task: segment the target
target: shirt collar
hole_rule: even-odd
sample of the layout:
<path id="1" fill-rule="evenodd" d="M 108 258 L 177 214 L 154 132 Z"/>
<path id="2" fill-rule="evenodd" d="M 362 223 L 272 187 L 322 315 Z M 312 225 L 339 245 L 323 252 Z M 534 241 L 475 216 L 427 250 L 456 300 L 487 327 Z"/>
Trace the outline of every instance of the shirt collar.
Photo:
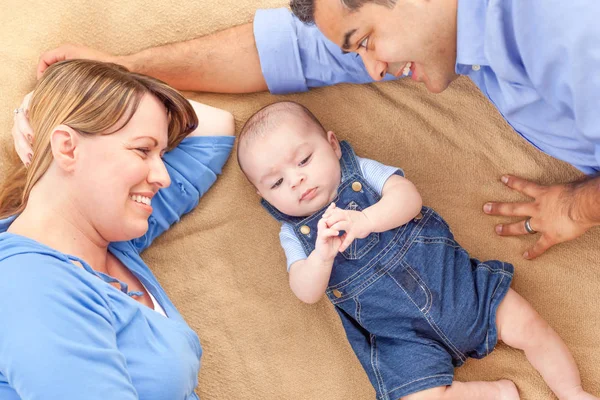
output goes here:
<path id="1" fill-rule="evenodd" d="M 472 65 L 489 65 L 485 53 L 484 45 L 486 29 L 487 5 L 487 0 L 458 0 L 457 21 L 457 54 L 455 70 L 457 74 L 465 74 L 470 71 Z"/>
<path id="2" fill-rule="evenodd" d="M 0 219 L 0 233 L 6 232 L 7 231 L 9 227 L 16 218 L 18 215 L 19 214 L 14 214 L 16 215 L 13 215 L 4 219 Z"/>

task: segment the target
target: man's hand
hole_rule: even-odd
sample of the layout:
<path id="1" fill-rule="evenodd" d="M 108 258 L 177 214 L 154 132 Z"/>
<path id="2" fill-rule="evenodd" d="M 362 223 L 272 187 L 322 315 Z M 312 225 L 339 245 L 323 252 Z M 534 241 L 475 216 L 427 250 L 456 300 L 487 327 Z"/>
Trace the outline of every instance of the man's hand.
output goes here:
<path id="1" fill-rule="evenodd" d="M 327 226 L 336 231 L 345 231 L 344 235 L 341 238 L 342 242 L 339 251 L 344 252 L 355 239 L 359 239 L 367 237 L 372 231 L 372 224 L 363 212 L 351 210 L 346 210 L 330 206 L 325 212 L 322 219 L 324 219 Z"/>
<path id="2" fill-rule="evenodd" d="M 24 98 L 19 108 L 17 113 L 14 114 L 13 126 L 11 131 L 13 138 L 15 149 L 23 164 L 28 167 L 31 162 L 33 154 L 32 147 L 34 137 L 34 133 L 29 123 L 28 118 L 29 105 L 33 92 L 29 92 Z"/>
<path id="3" fill-rule="evenodd" d="M 39 79 L 47 68 L 54 63 L 61 61 L 73 59 L 84 59 L 107 62 L 119 63 L 118 57 L 96 50 L 90 48 L 85 46 L 69 44 L 65 44 L 57 48 L 43 53 L 40 57 L 37 69 L 37 78 Z"/>
<path id="4" fill-rule="evenodd" d="M 585 218 L 586 214 L 581 208 L 582 197 L 577 195 L 574 188 L 568 185 L 561 185 L 544 186 L 513 176 L 503 176 L 501 181 L 510 188 L 518 191 L 534 199 L 532 202 L 512 203 L 491 202 L 484 205 L 483 209 L 486 214 L 507 216 L 530 217 L 530 227 L 541 235 L 537 242 L 523 254 L 523 258 L 530 259 L 538 257 L 553 245 L 574 239 L 580 236 L 595 224 Z M 518 222 L 507 224 L 500 224 L 495 227 L 496 233 L 502 236 L 508 236 L 528 234 L 525 225 L 527 218 Z M 591 204 L 587 200 L 585 204 Z M 591 191 L 589 194 L 594 195 Z"/>

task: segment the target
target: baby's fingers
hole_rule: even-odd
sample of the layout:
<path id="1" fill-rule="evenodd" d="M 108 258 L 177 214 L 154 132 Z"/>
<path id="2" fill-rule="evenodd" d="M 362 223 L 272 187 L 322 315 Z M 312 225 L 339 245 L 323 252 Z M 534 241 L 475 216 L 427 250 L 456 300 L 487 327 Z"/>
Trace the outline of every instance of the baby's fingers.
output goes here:
<path id="1" fill-rule="evenodd" d="M 346 232 L 342 237 L 342 242 L 339 249 L 339 252 L 343 252 L 344 251 L 351 245 L 355 238 L 353 234 L 351 233 Z"/>
<path id="2" fill-rule="evenodd" d="M 335 203 L 333 201 L 327 208 L 323 215 L 322 214 L 322 218 L 327 218 L 331 215 L 331 211 L 335 209 L 336 207 Z"/>

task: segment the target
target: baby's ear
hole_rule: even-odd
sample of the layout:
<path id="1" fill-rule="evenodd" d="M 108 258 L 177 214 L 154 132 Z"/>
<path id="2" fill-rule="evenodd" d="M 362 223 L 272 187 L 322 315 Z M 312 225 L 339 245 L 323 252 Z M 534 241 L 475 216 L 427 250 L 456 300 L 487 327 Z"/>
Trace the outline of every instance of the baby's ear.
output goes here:
<path id="1" fill-rule="evenodd" d="M 259 190 L 257 188 L 256 192 L 262 199 L 263 197 Z"/>
<path id="2" fill-rule="evenodd" d="M 327 134 L 327 139 L 329 143 L 334 151 L 339 160 L 340 159 L 342 155 L 341 153 L 341 149 L 337 138 L 334 132 L 332 131 L 328 131 Z"/>

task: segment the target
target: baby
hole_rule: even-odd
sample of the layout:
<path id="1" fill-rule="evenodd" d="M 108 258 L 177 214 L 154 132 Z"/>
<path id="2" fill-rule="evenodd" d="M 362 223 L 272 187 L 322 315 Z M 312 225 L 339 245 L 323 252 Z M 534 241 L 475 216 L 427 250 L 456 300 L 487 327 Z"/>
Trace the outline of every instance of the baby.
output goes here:
<path id="1" fill-rule="evenodd" d="M 291 289 L 300 300 L 314 304 L 325 292 L 341 318 L 348 339 L 377 393 L 377 399 L 519 399 L 518 391 L 512 381 L 480 382 L 453 382 L 453 368 L 462 365 L 468 357 L 481 358 L 492 352 L 498 340 L 523 351 L 559 399 L 597 399 L 582 389 L 579 372 L 572 356 L 562 340 L 521 296 L 510 288 L 514 266 L 497 260 L 482 262 L 472 258 L 455 240 L 446 222 L 434 210 L 422 206 L 420 194 L 400 169 L 356 156 L 349 143 L 338 141 L 334 133 L 326 130 L 309 110 L 295 102 L 281 102 L 262 108 L 247 121 L 241 132 L 238 145 L 238 163 L 256 189 L 266 210 L 281 223 L 280 239 L 286 255 Z"/>

